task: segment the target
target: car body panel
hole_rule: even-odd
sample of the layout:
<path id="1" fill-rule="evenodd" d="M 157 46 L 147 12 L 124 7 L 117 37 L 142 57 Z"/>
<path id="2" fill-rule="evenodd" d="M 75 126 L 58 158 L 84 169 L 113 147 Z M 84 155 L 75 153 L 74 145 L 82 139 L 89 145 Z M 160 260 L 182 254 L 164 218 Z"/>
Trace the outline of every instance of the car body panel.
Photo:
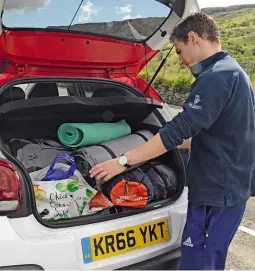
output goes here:
<path id="1" fill-rule="evenodd" d="M 187 190 L 186 187 L 181 197 L 173 205 L 152 211 L 126 218 L 115 219 L 113 225 L 112 220 L 85 226 L 71 227 L 63 229 L 53 229 L 44 227 L 31 215 L 27 217 L 15 219 L 9 219 L 1 216 L 0 220 L 5 230 L 0 233 L 1 266 L 29 264 L 35 264 L 41 266 L 46 270 L 59 269 L 99 270 L 106 269 L 110 270 L 120 268 L 146 260 L 180 247 L 181 237 L 186 218 L 187 202 Z M 170 229 L 170 241 L 117 256 L 88 264 L 84 264 L 82 259 L 81 238 L 132 226 L 152 221 L 162 218 L 168 218 Z M 6 230 L 11 226 L 12 230 Z"/>
<path id="2" fill-rule="evenodd" d="M 5 72 L 11 74 L 17 78 L 31 76 L 81 76 L 111 78 L 111 79 L 125 76 L 130 77 L 136 77 L 148 62 L 168 43 L 171 32 L 174 26 L 184 17 L 196 11 L 200 11 L 196 0 L 167 0 L 172 7 L 172 11 L 169 9 L 170 14 L 156 32 L 146 40 L 141 42 L 124 40 L 112 37 L 101 36 L 97 34 L 83 34 L 73 31 L 66 31 L 65 29 L 7 28 L 2 26 L 0 41 L 0 58 L 9 61 L 2 65 Z M 3 0 L 0 0 L 0 8 L 3 7 Z"/>

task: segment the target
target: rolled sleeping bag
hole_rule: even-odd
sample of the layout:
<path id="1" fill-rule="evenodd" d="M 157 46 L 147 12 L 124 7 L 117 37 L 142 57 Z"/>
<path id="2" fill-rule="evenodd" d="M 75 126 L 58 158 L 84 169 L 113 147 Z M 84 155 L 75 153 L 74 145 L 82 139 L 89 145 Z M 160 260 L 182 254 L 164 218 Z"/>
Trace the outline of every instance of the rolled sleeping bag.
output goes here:
<path id="1" fill-rule="evenodd" d="M 177 190 L 177 181 L 176 176 L 174 172 L 169 166 L 162 164 L 157 161 L 153 161 L 144 164 L 139 167 L 123 173 L 102 184 L 102 190 L 105 195 L 111 201 L 114 206 L 130 207 L 137 208 L 141 208 L 145 207 L 149 203 L 172 198 L 176 194 Z"/>
<path id="2" fill-rule="evenodd" d="M 153 161 L 149 163 L 141 166 L 141 168 L 146 174 L 150 180 L 152 184 L 154 192 L 154 196 L 153 200 L 157 201 L 158 200 L 168 199 L 173 197 L 176 193 L 178 189 L 177 177 L 173 169 L 166 165 L 158 162 L 159 161 Z"/>
<path id="3" fill-rule="evenodd" d="M 60 126 L 58 130 L 58 137 L 61 143 L 66 146 L 71 147 L 77 147 L 88 146 L 101 143 L 106 141 L 111 140 L 127 135 L 131 133 L 131 127 L 127 124 L 125 120 L 123 120 L 116 123 L 65 123 Z"/>
<path id="4" fill-rule="evenodd" d="M 165 182 L 151 164 L 152 163 L 147 163 L 143 165 L 140 168 L 146 175 L 150 181 L 152 185 L 153 191 L 153 201 L 158 201 L 167 199 L 167 192 Z"/>
<path id="5" fill-rule="evenodd" d="M 103 144 L 87 147 L 81 148 L 77 150 L 72 154 L 75 158 L 77 170 L 79 170 L 84 178 L 93 186 L 95 185 L 95 180 L 90 178 L 89 174 L 89 170 L 95 165 L 114 158 L 118 157 L 124 153 L 143 144 L 154 135 L 151 132 L 146 130 L 141 130 L 135 133 L 102 143 Z"/>

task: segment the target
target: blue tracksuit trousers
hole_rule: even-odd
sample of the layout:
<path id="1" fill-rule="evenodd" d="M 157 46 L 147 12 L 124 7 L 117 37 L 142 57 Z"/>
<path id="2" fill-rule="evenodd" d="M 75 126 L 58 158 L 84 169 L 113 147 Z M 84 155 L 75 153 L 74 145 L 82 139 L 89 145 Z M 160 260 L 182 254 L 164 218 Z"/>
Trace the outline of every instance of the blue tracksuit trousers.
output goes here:
<path id="1" fill-rule="evenodd" d="M 189 203 L 186 223 L 183 234 L 182 241 L 182 249 L 180 270 L 224 270 L 228 248 L 240 224 L 245 210 L 246 204 L 220 208 L 220 207 L 199 206 L 195 206 Z"/>

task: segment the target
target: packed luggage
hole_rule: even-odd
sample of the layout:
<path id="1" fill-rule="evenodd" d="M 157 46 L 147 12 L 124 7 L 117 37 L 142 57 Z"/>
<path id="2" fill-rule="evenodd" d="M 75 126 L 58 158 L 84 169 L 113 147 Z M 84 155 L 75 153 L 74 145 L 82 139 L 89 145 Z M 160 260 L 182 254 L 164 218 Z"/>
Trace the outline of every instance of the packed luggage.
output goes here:
<path id="1" fill-rule="evenodd" d="M 22 164 L 29 174 L 33 184 L 38 213 L 45 221 L 53 221 L 67 219 L 82 216 L 92 215 L 108 208 L 115 206 L 135 208 L 144 208 L 151 203 L 171 198 L 176 194 L 178 185 L 175 172 L 170 166 L 156 160 L 150 161 L 133 166 L 123 173 L 106 182 L 89 177 L 89 172 L 92 167 L 100 163 L 120 156 L 124 153 L 143 144 L 154 135 L 150 131 L 143 129 L 134 132 L 124 120 L 114 123 L 66 123 L 59 126 L 56 141 L 45 139 L 29 139 L 17 138 L 9 140 L 9 146 L 12 153 Z"/>
<path id="2" fill-rule="evenodd" d="M 17 138 L 9 140 L 9 146 L 13 155 L 22 163 L 25 168 L 29 173 L 35 171 L 42 169 L 47 166 L 48 166 L 50 162 L 54 159 L 56 155 L 61 153 L 66 154 L 70 154 L 73 150 L 61 144 L 51 140 L 44 140 L 30 139 L 32 140 L 24 139 L 15 139 Z"/>

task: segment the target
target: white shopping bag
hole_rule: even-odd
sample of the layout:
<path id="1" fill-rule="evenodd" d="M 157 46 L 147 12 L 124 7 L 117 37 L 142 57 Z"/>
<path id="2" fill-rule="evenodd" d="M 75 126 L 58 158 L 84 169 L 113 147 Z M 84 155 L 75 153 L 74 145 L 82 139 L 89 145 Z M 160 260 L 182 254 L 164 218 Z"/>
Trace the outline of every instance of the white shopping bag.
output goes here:
<path id="1" fill-rule="evenodd" d="M 48 171 L 49 167 L 47 167 L 37 171 L 30 173 L 33 184 L 37 207 L 38 212 L 41 217 L 45 220 L 50 221 L 61 219 L 66 219 L 83 215 L 87 215 L 96 212 L 89 209 L 89 204 L 91 200 L 96 194 L 98 191 L 92 188 L 85 180 L 79 171 L 75 170 L 73 175 L 67 179 L 62 180 L 42 181 L 42 180 Z M 56 163 L 55 166 L 56 168 L 61 169 L 67 171 L 70 166 L 60 163 Z"/>

